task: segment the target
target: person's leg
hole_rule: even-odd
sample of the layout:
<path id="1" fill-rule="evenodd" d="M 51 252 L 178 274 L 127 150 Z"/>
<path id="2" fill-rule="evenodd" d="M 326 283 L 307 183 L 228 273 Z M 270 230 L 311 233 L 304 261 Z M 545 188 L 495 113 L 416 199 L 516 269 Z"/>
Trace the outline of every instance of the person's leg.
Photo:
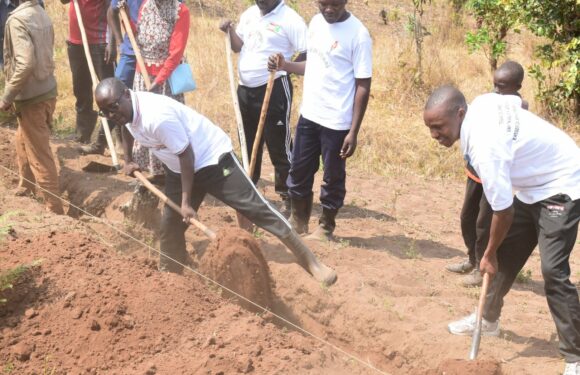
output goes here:
<path id="1" fill-rule="evenodd" d="M 52 121 L 52 115 L 55 109 L 56 99 L 50 99 L 42 102 L 29 105 L 22 110 L 18 118 L 20 128 L 21 128 L 23 140 L 26 145 L 25 149 L 30 168 L 38 184 L 41 188 L 38 193 L 44 198 L 45 204 L 53 213 L 64 214 L 62 203 L 59 197 L 59 186 L 57 169 L 50 146 L 49 140 L 50 134 L 50 125 Z"/>
<path id="2" fill-rule="evenodd" d="M 511 288 L 519 271 L 522 269 L 538 242 L 538 232 L 535 224 L 534 211 L 534 205 L 528 205 L 514 198 L 514 219 L 509 231 L 505 239 L 500 246 L 497 253 L 498 259 L 498 272 L 491 282 L 486 298 L 487 302 L 484 311 L 483 316 L 487 321 L 494 322 L 498 320 L 500 316 L 504 298 Z"/>
<path id="3" fill-rule="evenodd" d="M 75 109 L 76 111 L 76 126 L 77 140 L 82 143 L 89 143 L 93 131 L 97 120 L 97 113 L 93 110 L 92 93 L 92 81 L 85 54 L 82 45 L 68 43 L 68 54 L 70 67 L 72 75 L 73 92 L 76 99 Z"/>
<path id="4" fill-rule="evenodd" d="M 457 263 L 447 265 L 446 270 L 456 273 L 464 273 L 472 271 L 476 265 L 475 249 L 476 237 L 476 223 L 479 207 L 479 202 L 483 194 L 481 185 L 467 177 L 463 204 L 460 216 L 460 223 L 463 240 L 467 250 L 468 259 Z"/>
<path id="5" fill-rule="evenodd" d="M 309 238 L 319 240 L 332 240 L 334 231 L 336 226 L 335 218 L 339 209 L 343 206 L 346 193 L 345 180 L 346 182 L 346 161 L 340 157 L 340 152 L 345 138 L 349 130 L 341 131 L 333 130 L 325 127 L 321 127 L 321 136 L 320 134 L 322 159 L 324 168 L 323 182 L 321 186 L 320 200 L 322 207 L 322 211 L 317 229 Z"/>
<path id="6" fill-rule="evenodd" d="M 292 227 L 300 234 L 308 232 L 308 222 L 311 214 L 313 194 L 312 189 L 314 181 L 314 175 L 318 171 L 320 163 L 321 147 L 320 138 L 321 126 L 311 121 L 300 116 L 297 126 L 295 137 L 295 142 L 292 154 L 292 161 L 287 181 L 288 189 L 288 193 L 291 200 L 291 219 Z"/>
<path id="7" fill-rule="evenodd" d="M 289 174 L 292 148 L 292 144 L 290 124 L 290 114 L 292 102 L 292 84 L 287 76 L 282 76 L 276 80 L 273 88 L 264 131 L 264 137 L 275 172 L 274 183 L 276 193 L 281 197 L 284 202 L 286 211 L 285 215 L 289 214 L 289 205 L 287 179 Z"/>
<path id="8" fill-rule="evenodd" d="M 20 178 L 16 194 L 18 196 L 22 196 L 30 194 L 35 191 L 35 179 L 31 169 L 27 154 L 26 137 L 24 134 L 22 126 L 18 126 L 15 136 L 16 160 L 17 158 L 18 169 Z"/>
<path id="9" fill-rule="evenodd" d="M 539 243 L 542 271 L 545 284 L 545 292 L 548 304 L 558 332 L 560 351 L 568 363 L 580 362 L 580 303 L 576 286 L 569 281 L 571 272 L 569 258 L 576 241 L 578 230 L 578 224 L 580 220 L 580 200 L 573 201 L 566 195 L 557 195 L 540 202 L 538 209 Z"/>
<path id="10" fill-rule="evenodd" d="M 208 193 L 238 211 L 258 226 L 278 237 L 292 252 L 297 258 L 299 264 L 319 281 L 327 285 L 332 285 L 336 280 L 336 274 L 333 270 L 322 264 L 301 240 L 297 233 L 293 231 L 289 223 L 259 192 L 233 153 L 229 152 L 221 157 L 218 165 L 205 168 L 196 173 L 196 178 L 204 186 Z"/>
<path id="11" fill-rule="evenodd" d="M 164 205 L 160 231 L 160 251 L 159 270 L 168 272 L 181 273 L 187 257 L 185 238 L 185 231 L 189 225 L 184 223 L 181 215 L 166 204 Z M 181 206 L 182 191 L 181 186 L 181 175 L 171 171 L 165 167 L 165 193 L 168 198 L 180 206 Z M 192 193 L 192 206 L 196 211 L 199 207 L 205 194 L 202 189 L 196 187 Z"/>
<path id="12" fill-rule="evenodd" d="M 115 68 L 113 63 L 105 63 L 105 56 L 106 44 L 90 44 L 89 48 L 91 56 L 97 76 L 100 81 L 106 78 L 113 77 Z"/>
<path id="13" fill-rule="evenodd" d="M 241 85 L 239 85 L 237 91 L 238 99 L 246 140 L 246 147 L 249 162 L 251 162 L 253 146 L 255 141 L 256 134 L 265 92 L 266 86 L 251 88 Z M 263 149 L 264 137 L 262 137 L 256 157 L 256 160 L 254 172 L 251 177 L 254 184 L 257 184 L 261 175 L 261 169 Z"/>

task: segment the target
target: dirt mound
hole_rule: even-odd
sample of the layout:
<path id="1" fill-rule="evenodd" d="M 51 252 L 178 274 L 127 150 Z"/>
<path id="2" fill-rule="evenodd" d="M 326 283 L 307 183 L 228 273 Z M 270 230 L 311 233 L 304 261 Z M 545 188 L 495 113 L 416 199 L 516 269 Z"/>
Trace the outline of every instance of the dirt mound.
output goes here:
<path id="1" fill-rule="evenodd" d="M 465 375 L 469 374 L 486 375 L 503 375 L 499 362 L 492 360 L 477 360 L 473 361 L 456 359 L 450 359 L 442 362 L 436 370 L 431 370 L 425 373 L 425 375 Z"/>
<path id="2" fill-rule="evenodd" d="M 39 259 L 41 265 L 34 266 L 24 273 L 12 289 L 1 294 L 9 302 L 0 306 L 0 360 L 5 370 L 15 374 L 47 373 L 56 374 L 135 374 L 250 373 L 342 373 L 343 361 L 334 360 L 328 349 L 294 332 L 283 332 L 273 325 L 208 291 L 206 286 L 194 276 L 183 276 L 157 272 L 154 260 L 133 256 L 124 256 L 79 232 L 61 233 L 52 231 L 28 236 L 21 231 L 18 238 L 7 239 L 0 248 L 0 270 L 12 269 L 19 264 L 30 264 Z"/>
<path id="3" fill-rule="evenodd" d="M 216 241 L 210 245 L 201 259 L 200 270 L 203 274 L 218 282 L 228 288 L 263 307 L 272 308 L 272 282 L 268 265 L 256 241 L 250 234 L 243 230 L 235 228 L 219 231 Z M 258 307 L 224 290 L 224 295 L 232 298 L 243 307 L 253 311 L 262 311 Z"/>

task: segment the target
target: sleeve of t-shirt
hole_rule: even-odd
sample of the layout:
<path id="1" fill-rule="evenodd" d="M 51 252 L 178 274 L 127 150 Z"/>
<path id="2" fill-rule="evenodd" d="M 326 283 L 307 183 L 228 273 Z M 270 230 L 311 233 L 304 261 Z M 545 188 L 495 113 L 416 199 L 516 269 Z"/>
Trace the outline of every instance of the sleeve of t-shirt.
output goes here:
<path id="1" fill-rule="evenodd" d="M 291 44 L 293 46 L 294 52 L 299 53 L 306 52 L 307 48 L 307 40 L 308 30 L 306 25 L 304 21 L 301 17 L 297 15 L 296 17 L 291 18 L 291 21 L 288 26 L 288 37 Z"/>
<path id="2" fill-rule="evenodd" d="M 372 77 L 372 41 L 370 35 L 366 29 L 364 29 L 359 32 L 357 40 L 356 40 L 353 52 L 353 62 L 354 74 L 355 78 L 360 79 L 368 78 Z"/>
<path id="3" fill-rule="evenodd" d="M 177 155 L 182 153 L 190 143 L 186 132 L 183 126 L 180 122 L 178 116 L 173 116 L 169 118 L 166 117 L 154 130 L 154 137 L 167 148 L 172 154 Z"/>
<path id="4" fill-rule="evenodd" d="M 236 26 L 236 30 L 235 31 L 242 41 L 244 41 L 245 33 L 245 27 L 246 21 L 245 23 L 246 15 L 247 10 L 246 12 L 242 13 L 242 16 L 241 14 L 239 22 Z"/>
<path id="5" fill-rule="evenodd" d="M 509 161 L 501 160 L 492 160 L 486 162 L 480 163 L 476 169 L 482 181 L 484 193 L 493 210 L 496 211 L 500 211 L 510 207 L 513 203 L 513 194 L 510 174 L 511 164 Z"/>

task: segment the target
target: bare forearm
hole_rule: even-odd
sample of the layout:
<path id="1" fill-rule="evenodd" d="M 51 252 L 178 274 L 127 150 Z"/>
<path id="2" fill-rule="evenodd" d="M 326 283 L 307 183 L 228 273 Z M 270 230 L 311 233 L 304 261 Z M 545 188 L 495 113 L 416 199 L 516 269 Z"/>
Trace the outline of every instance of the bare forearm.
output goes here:
<path id="1" fill-rule="evenodd" d="M 350 132 L 357 135 L 359 131 L 367 108 L 370 95 L 371 78 L 366 79 L 357 79 L 356 82 L 355 99 L 354 97 L 353 115 L 351 124 L 351 128 Z"/>
<path id="2" fill-rule="evenodd" d="M 306 61 L 286 61 L 282 70 L 286 71 L 288 73 L 302 75 L 304 75 L 306 63 Z"/>
<path id="3" fill-rule="evenodd" d="M 122 39 L 123 39 L 120 27 L 120 24 L 119 9 L 114 9 L 110 6 L 107 13 L 107 18 L 108 24 L 111 30 L 113 35 L 116 42 L 117 43 L 121 43 Z"/>
<path id="4" fill-rule="evenodd" d="M 194 154 L 190 144 L 184 152 L 179 155 L 179 159 L 181 172 L 182 196 L 182 206 L 189 206 L 191 201 L 191 192 L 193 187 L 194 181 Z"/>
<path id="5" fill-rule="evenodd" d="M 514 211 L 513 206 L 511 206 L 504 210 L 494 212 L 492 219 L 490 231 L 490 235 L 487 247 L 484 255 L 487 257 L 495 257 L 496 254 L 499 247 L 504 240 L 512 224 L 514 215 Z"/>
<path id="6" fill-rule="evenodd" d="M 122 140 L 124 155 L 124 159 L 126 164 L 127 164 L 133 161 L 132 156 L 132 152 L 134 141 L 134 139 L 131 133 L 127 130 L 125 126 L 122 126 Z"/>

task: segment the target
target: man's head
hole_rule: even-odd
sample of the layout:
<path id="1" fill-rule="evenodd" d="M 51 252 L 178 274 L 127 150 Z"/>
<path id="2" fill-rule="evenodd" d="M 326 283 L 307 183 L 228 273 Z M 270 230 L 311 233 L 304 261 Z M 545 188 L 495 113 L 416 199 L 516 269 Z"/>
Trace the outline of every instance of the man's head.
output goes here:
<path id="1" fill-rule="evenodd" d="M 524 69 L 520 64 L 514 61 L 507 61 L 500 66 L 494 73 L 493 79 L 494 83 L 494 92 L 503 95 L 519 95 L 518 92 L 520 90 L 524 76 Z"/>
<path id="2" fill-rule="evenodd" d="M 100 111 L 100 115 L 110 120 L 117 125 L 123 125 L 131 121 L 133 116 L 133 112 L 130 92 L 123 82 L 116 78 L 106 78 L 98 84 L 95 93 L 95 99 Z"/>
<path id="3" fill-rule="evenodd" d="M 328 23 L 333 24 L 331 23 L 341 22 L 345 20 L 348 16 L 346 9 L 347 0 L 318 0 L 318 4 L 320 12 Z"/>
<path id="4" fill-rule="evenodd" d="M 256 5 L 257 5 L 260 10 L 262 15 L 264 15 L 269 13 L 282 1 L 280 0 L 255 0 Z"/>
<path id="5" fill-rule="evenodd" d="M 430 129 L 431 137 L 435 139 L 441 144 L 446 147 L 450 147 L 459 139 L 461 126 L 467 110 L 467 104 L 464 96 L 459 90 L 449 84 L 438 88 L 431 94 L 427 101 L 424 111 L 424 121 L 426 126 Z"/>

